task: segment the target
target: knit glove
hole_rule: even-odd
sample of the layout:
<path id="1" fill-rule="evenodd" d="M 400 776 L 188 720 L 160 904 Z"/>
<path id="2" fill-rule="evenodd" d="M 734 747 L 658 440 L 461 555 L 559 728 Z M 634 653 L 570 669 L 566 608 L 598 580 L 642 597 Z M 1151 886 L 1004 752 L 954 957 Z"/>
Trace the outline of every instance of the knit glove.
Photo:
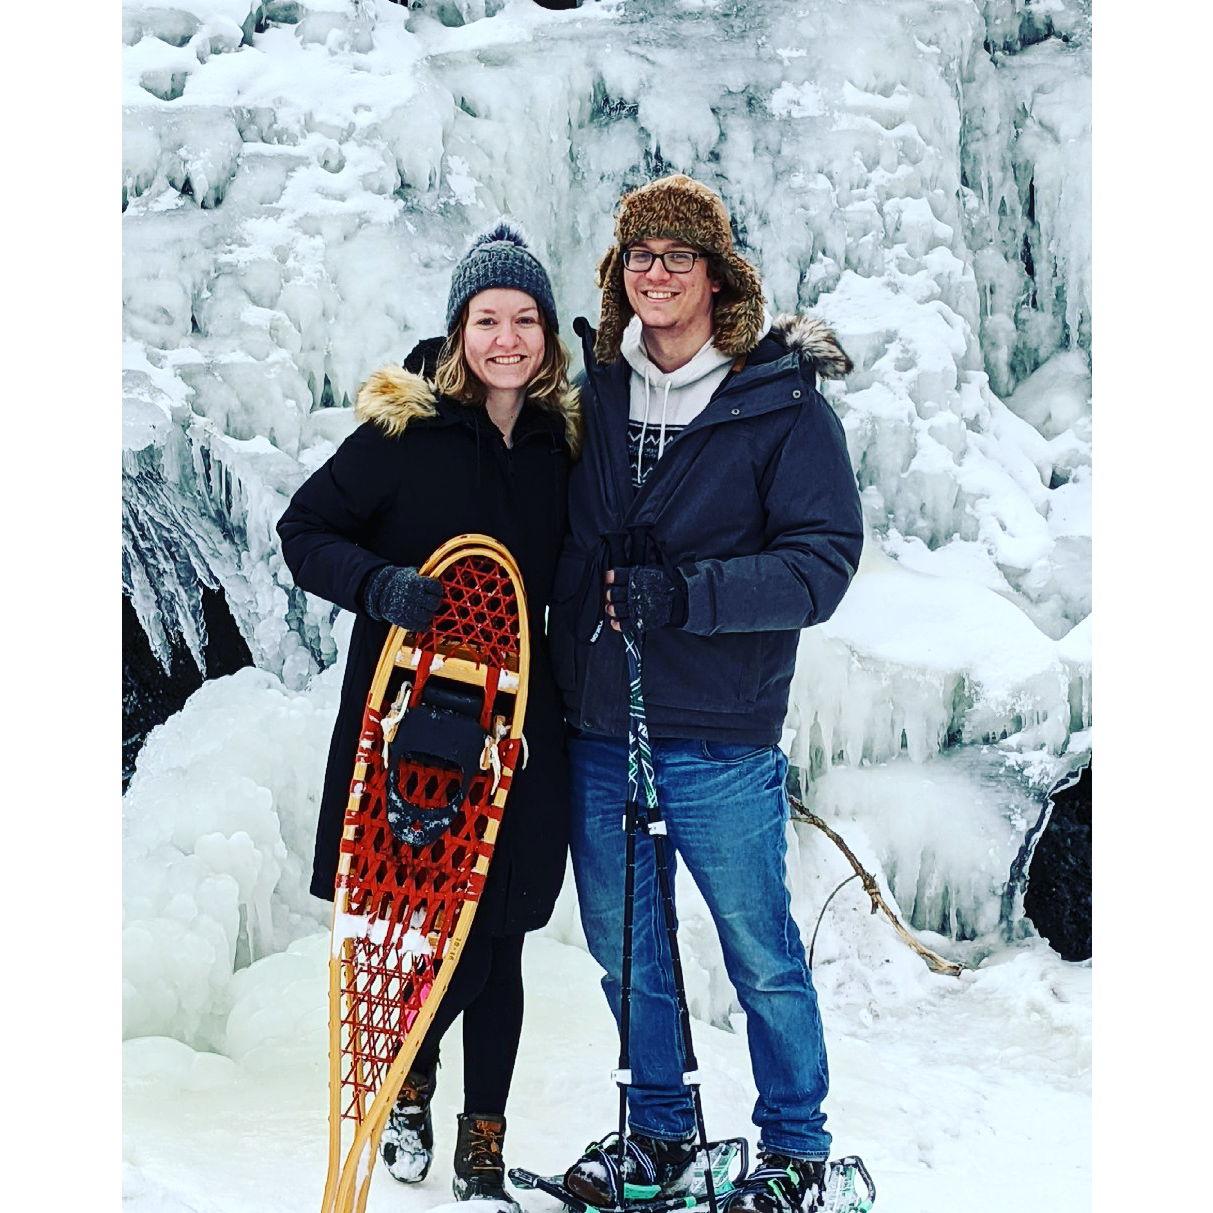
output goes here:
<path id="1" fill-rule="evenodd" d="M 619 567 L 613 570 L 614 580 L 607 588 L 607 602 L 613 610 L 613 618 L 622 625 L 627 624 L 639 631 L 666 626 L 681 627 L 686 623 L 688 611 L 688 597 L 685 579 L 675 569 L 673 577 L 663 568 L 654 566 Z"/>
<path id="2" fill-rule="evenodd" d="M 421 631 L 427 627 L 441 602 L 443 590 L 440 580 L 420 575 L 416 568 L 386 565 L 371 575 L 363 591 L 363 600 L 366 611 L 373 618 L 391 623 L 410 631 Z"/>

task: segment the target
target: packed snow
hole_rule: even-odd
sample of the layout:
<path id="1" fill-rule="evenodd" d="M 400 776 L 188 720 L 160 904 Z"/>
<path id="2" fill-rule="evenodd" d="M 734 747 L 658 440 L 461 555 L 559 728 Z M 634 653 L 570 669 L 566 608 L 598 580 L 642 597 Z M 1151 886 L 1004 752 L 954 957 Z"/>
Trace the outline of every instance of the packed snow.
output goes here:
<path id="1" fill-rule="evenodd" d="M 813 954 L 831 1059 L 830 1125 L 839 1151 L 863 1154 L 890 1210 L 1081 1208 L 1088 1202 L 1090 966 L 1062 963 L 1024 920 L 1008 875 L 1052 783 L 1088 753 L 1091 733 L 1090 462 L 1089 5 L 1075 0 L 798 0 L 788 3 L 608 0 L 557 13 L 517 0 L 176 0 L 124 6 L 124 585 L 157 654 L 182 641 L 203 664 L 202 587 L 222 589 L 257 666 L 208 683 L 146 741 L 124 803 L 125 1192 L 130 1213 L 291 1210 L 317 1203 L 323 1187 L 329 906 L 307 894 L 313 830 L 350 619 L 292 586 L 273 528 L 291 493 L 354 426 L 350 403 L 363 376 L 440 329 L 451 267 L 472 234 L 504 211 L 523 221 L 552 274 L 562 318 L 597 313 L 592 268 L 610 241 L 613 205 L 624 188 L 666 171 L 689 171 L 724 192 L 742 251 L 761 266 L 771 312 L 812 308 L 834 325 L 857 370 L 826 392 L 842 419 L 863 495 L 869 541 L 858 577 L 833 620 L 803 634 L 784 740 L 804 803 L 838 829 L 921 940 L 971 968 L 960 978 L 931 975 L 851 882 L 821 911 L 851 869 L 832 843 L 805 822 L 789 825 L 792 906 Z M 613 1030 L 580 932 L 570 880 L 550 926 L 526 947 L 528 1011 L 507 1140 L 510 1162 L 554 1170 L 613 1122 Z M 680 874 L 681 930 L 711 1133 L 748 1133 L 753 1095 L 740 1016 L 702 900 Z M 419 1189 L 377 1175 L 370 1208 L 426 1210 L 447 1203 L 460 1053 L 453 1033 L 437 1094 L 438 1163 Z"/>

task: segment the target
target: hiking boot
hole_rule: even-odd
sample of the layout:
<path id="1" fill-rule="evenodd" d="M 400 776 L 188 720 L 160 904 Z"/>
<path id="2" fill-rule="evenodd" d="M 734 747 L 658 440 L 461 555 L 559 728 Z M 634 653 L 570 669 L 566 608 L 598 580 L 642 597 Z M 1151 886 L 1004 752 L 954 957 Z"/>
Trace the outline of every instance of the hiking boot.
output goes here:
<path id="1" fill-rule="evenodd" d="M 520 1206 L 506 1191 L 504 1186 L 505 1170 L 502 1151 L 506 1122 L 503 1116 L 492 1114 L 459 1114 L 458 1119 L 458 1133 L 454 1161 L 452 1191 L 457 1200 L 493 1200 L 507 1207 L 514 1213 L 520 1213 Z"/>
<path id="2" fill-rule="evenodd" d="M 419 1070 L 409 1071 L 382 1133 L 380 1151 L 388 1172 L 403 1183 L 420 1183 L 428 1174 L 433 1158 L 433 1136 L 430 1106 L 436 1085 L 436 1066 L 429 1071 Z"/>
<path id="3" fill-rule="evenodd" d="M 826 1179 L 826 1163 L 822 1161 L 798 1159 L 772 1152 L 761 1151 L 758 1165 L 749 1175 L 742 1177 L 724 1202 L 724 1213 L 807 1213 L 820 1207 L 823 1202 Z"/>
<path id="4" fill-rule="evenodd" d="M 625 1201 L 658 1199 L 674 1192 L 683 1186 L 696 1154 L 695 1137 L 673 1140 L 656 1139 L 640 1134 L 632 1134 L 626 1139 L 623 1176 L 619 1176 L 618 1133 L 612 1133 L 588 1147 L 582 1157 L 564 1174 L 564 1185 L 571 1194 L 595 1207 L 617 1206 Z"/>

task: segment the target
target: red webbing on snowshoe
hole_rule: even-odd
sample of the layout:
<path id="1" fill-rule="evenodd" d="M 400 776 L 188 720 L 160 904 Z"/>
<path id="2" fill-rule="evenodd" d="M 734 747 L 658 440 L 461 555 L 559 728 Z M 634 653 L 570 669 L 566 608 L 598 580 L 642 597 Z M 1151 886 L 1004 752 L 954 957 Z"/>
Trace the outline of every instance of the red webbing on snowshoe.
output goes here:
<path id="1" fill-rule="evenodd" d="M 444 590 L 442 604 L 432 620 L 430 630 L 416 638 L 419 647 L 431 648 L 436 639 L 442 647 L 453 641 L 483 654 L 492 666 L 503 667 L 509 657 L 518 655 L 517 605 L 510 577 L 497 562 L 487 557 L 473 556 L 457 562 L 441 574 Z"/>
<path id="2" fill-rule="evenodd" d="M 388 824 L 381 716 L 387 705 L 367 706 L 360 751 L 368 766 L 355 818 L 356 834 L 341 847 L 350 857 L 347 914 L 372 921 L 372 930 L 352 940 L 348 962 L 342 966 L 342 1117 L 361 1121 L 426 998 L 441 966 L 462 903 L 480 898 L 484 878 L 471 870 L 479 853 L 491 854 L 492 844 L 484 841 L 486 825 L 503 811 L 493 806 L 492 770 L 473 776 L 458 816 L 448 831 L 432 843 L 417 849 L 398 842 Z M 502 667 L 519 652 L 517 605 L 510 577 L 494 559 L 476 555 L 456 562 L 439 576 L 444 585 L 444 600 L 428 631 L 411 639 L 417 650 L 488 659 L 486 694 L 481 716 L 487 729 Z M 410 763 L 401 767 L 398 786 L 406 800 L 427 809 L 445 806 L 454 792 L 459 773 Z M 503 768 L 513 771 L 520 757 L 521 741 L 506 738 L 497 744 Z M 441 662 L 422 659 L 414 687 L 441 675 Z"/>

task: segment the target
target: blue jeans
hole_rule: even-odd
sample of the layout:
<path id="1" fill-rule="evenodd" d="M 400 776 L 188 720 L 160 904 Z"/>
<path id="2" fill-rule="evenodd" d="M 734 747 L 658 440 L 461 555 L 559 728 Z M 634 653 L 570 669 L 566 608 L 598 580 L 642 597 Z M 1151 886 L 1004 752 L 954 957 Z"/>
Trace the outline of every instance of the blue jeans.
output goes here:
<path id="1" fill-rule="evenodd" d="M 672 884 L 677 856 L 686 864 L 708 906 L 721 942 L 726 969 L 746 1015 L 750 1057 L 758 1098 L 753 1115 L 764 1148 L 798 1158 L 827 1159 L 831 1142 L 821 1105 L 828 1088 L 828 1069 L 818 1004 L 785 881 L 786 759 L 778 748 L 684 740 L 652 741 L 659 806 L 667 825 Z M 682 1044 L 652 840 L 638 836 L 631 1005 L 629 1123 L 633 1131 L 661 1139 L 685 1138 L 695 1131 L 691 1095 L 682 1082 Z M 604 969 L 603 988 L 618 1022 L 622 951 L 625 839 L 621 824 L 627 793 L 627 742 L 582 735 L 570 741 L 572 800 L 571 848 L 582 921 L 591 953 Z"/>

